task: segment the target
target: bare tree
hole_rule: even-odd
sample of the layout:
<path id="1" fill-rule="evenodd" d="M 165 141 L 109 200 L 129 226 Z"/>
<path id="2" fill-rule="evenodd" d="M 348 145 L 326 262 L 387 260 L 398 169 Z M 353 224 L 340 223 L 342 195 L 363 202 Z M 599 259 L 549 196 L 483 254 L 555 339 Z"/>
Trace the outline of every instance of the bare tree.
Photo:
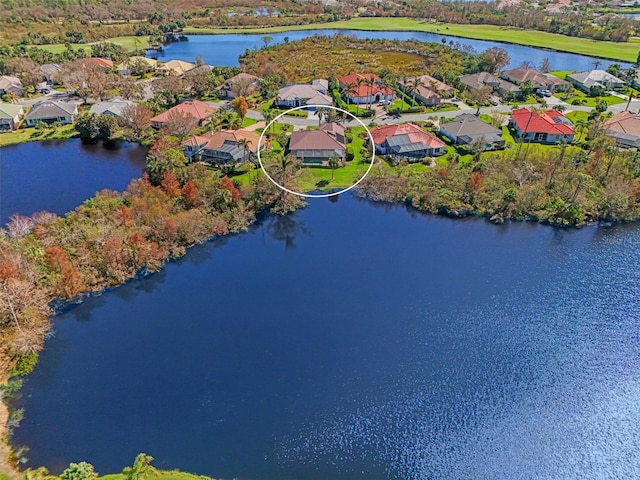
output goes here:
<path id="1" fill-rule="evenodd" d="M 177 136 L 181 139 L 183 139 L 193 131 L 197 127 L 198 123 L 197 119 L 187 113 L 173 110 L 169 112 L 167 120 L 165 123 L 163 128 L 168 134 Z"/>
<path id="2" fill-rule="evenodd" d="M 122 126 L 126 127 L 132 130 L 136 138 L 141 138 L 145 130 L 147 130 L 151 125 L 151 118 L 153 117 L 153 113 L 150 108 L 142 104 L 135 104 L 124 107 L 122 111 L 121 120 Z"/>

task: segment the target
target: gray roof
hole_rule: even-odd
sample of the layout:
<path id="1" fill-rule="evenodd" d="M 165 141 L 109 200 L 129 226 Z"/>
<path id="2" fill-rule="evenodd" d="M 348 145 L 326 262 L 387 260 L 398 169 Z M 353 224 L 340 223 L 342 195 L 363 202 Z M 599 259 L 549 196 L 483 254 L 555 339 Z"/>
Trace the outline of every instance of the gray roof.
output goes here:
<path id="1" fill-rule="evenodd" d="M 488 135 L 501 135 L 501 130 L 500 130 L 481 120 L 474 115 L 468 113 L 457 116 L 454 121 L 443 123 L 441 125 L 441 130 L 455 137 L 462 137 L 466 135 L 472 136 L 483 135 L 486 139 Z"/>
<path id="2" fill-rule="evenodd" d="M 89 113 L 98 115 L 103 114 L 112 114 L 118 116 L 122 116 L 122 111 L 125 107 L 134 105 L 134 102 L 126 100 L 113 100 L 111 101 L 107 101 L 99 102 L 91 106 Z"/>
<path id="3" fill-rule="evenodd" d="M 602 86 L 607 83 L 622 84 L 624 81 L 604 70 L 592 70 L 590 71 L 572 73 L 574 74 L 567 75 L 567 79 L 571 79 L 587 87 L 596 86 Z"/>
<path id="4" fill-rule="evenodd" d="M 390 150 L 397 154 L 417 152 L 429 149 L 422 141 L 414 142 L 411 140 L 408 134 L 400 134 L 387 137 L 386 142 Z"/>
<path id="5" fill-rule="evenodd" d="M 41 101 L 43 102 L 36 103 L 25 117 L 27 119 L 45 119 L 50 118 L 71 116 L 77 114 L 77 106 L 73 103 L 49 101 Z"/>

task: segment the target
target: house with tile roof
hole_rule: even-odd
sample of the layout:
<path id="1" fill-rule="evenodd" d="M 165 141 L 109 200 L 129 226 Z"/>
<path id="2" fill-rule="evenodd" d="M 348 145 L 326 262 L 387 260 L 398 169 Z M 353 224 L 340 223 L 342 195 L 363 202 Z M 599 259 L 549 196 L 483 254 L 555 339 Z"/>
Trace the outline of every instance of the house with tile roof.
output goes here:
<path id="1" fill-rule="evenodd" d="M 15 130 L 18 127 L 24 116 L 25 111 L 23 106 L 14 104 L 4 103 L 0 103 L 0 132 L 6 132 Z"/>
<path id="2" fill-rule="evenodd" d="M 553 92 L 566 91 L 570 84 L 566 81 L 548 73 L 543 73 L 531 68 L 519 68 L 502 71 L 500 75 L 502 78 L 516 85 L 520 85 L 529 80 L 535 89 L 545 89 Z"/>
<path id="3" fill-rule="evenodd" d="M 479 89 L 488 88 L 493 92 L 498 93 L 503 99 L 517 98 L 521 96 L 521 92 L 517 85 L 487 72 L 480 72 L 475 74 L 465 75 L 460 77 L 460 82 L 468 89 Z"/>
<path id="4" fill-rule="evenodd" d="M 527 142 L 552 143 L 572 143 L 575 135 L 575 130 L 573 124 L 560 112 L 556 110 L 549 110 L 541 112 L 536 112 L 524 107 L 512 111 L 508 126 L 512 129 L 515 137 Z"/>
<path id="5" fill-rule="evenodd" d="M 203 135 L 191 137 L 183 142 L 184 153 L 186 157 L 192 160 L 209 162 L 210 163 L 232 165 L 244 163 L 250 158 L 257 153 L 259 144 L 261 150 L 269 146 L 265 138 L 260 144 L 259 140 L 261 136 L 254 131 L 242 129 L 237 130 L 222 130 L 214 132 L 209 132 Z"/>
<path id="6" fill-rule="evenodd" d="M 485 149 L 490 149 L 503 147 L 505 142 L 502 136 L 502 131 L 483 121 L 476 116 L 471 114 L 463 114 L 456 117 L 451 122 L 441 122 L 439 131 L 441 135 L 451 139 L 455 145 L 468 145 L 480 139 L 486 144 Z"/>
<path id="7" fill-rule="evenodd" d="M 294 131 L 291 135 L 289 145 L 289 153 L 301 160 L 304 165 L 329 166 L 329 160 L 333 157 L 338 157 L 342 163 L 345 159 L 346 150 L 345 135 L 345 129 L 343 125 L 339 123 L 332 122 L 323 124 L 316 130 L 308 130 Z"/>
<path id="8" fill-rule="evenodd" d="M 382 101 L 389 102 L 393 101 L 395 97 L 395 93 L 393 89 L 383 84 L 381 78 L 377 75 L 369 73 L 366 74 L 355 73 L 338 78 L 339 84 L 344 99 L 349 103 L 360 104 L 371 104 L 378 103 Z"/>
<path id="9" fill-rule="evenodd" d="M 28 126 L 36 126 L 39 122 L 50 124 L 57 122 L 64 124 L 70 124 L 74 122 L 78 114 L 78 109 L 76 104 L 67 102 L 45 100 L 34 104 L 25 117 L 25 120 Z"/>
<path id="10" fill-rule="evenodd" d="M 198 100 L 187 100 L 153 117 L 151 120 L 153 128 L 158 129 L 162 128 L 169 120 L 172 112 L 176 112 L 182 115 L 188 115 L 197 120 L 198 125 L 202 125 L 205 120 L 215 113 L 218 109 L 210 105 L 209 103 Z"/>
<path id="11" fill-rule="evenodd" d="M 135 103 L 131 101 L 127 100 L 121 100 L 113 99 L 115 100 L 97 102 L 90 107 L 89 113 L 97 115 L 112 115 L 118 117 L 122 117 L 122 112 L 124 108 L 135 105 Z"/>
<path id="12" fill-rule="evenodd" d="M 18 96 L 22 96 L 23 85 L 20 79 L 17 77 L 9 75 L 2 75 L 0 78 L 0 95 L 4 95 L 11 92 Z"/>
<path id="13" fill-rule="evenodd" d="M 399 87 L 408 95 L 412 97 L 415 93 L 415 99 L 427 106 L 433 106 L 437 105 L 445 98 L 450 98 L 454 96 L 454 89 L 448 85 L 428 75 L 423 75 L 419 77 L 409 77 L 398 82 Z"/>
<path id="14" fill-rule="evenodd" d="M 383 155 L 388 155 L 397 160 L 419 161 L 426 157 L 440 156 L 444 153 L 446 144 L 435 136 L 425 131 L 420 127 L 411 123 L 406 123 L 402 124 L 391 124 L 375 127 L 370 130 L 375 146 L 377 152 Z"/>
<path id="15" fill-rule="evenodd" d="M 624 87 L 624 81 L 604 70 L 593 70 L 589 71 L 572 73 L 566 76 L 566 80 L 572 83 L 579 89 L 587 93 L 600 92 L 607 90 Z"/>
<path id="16" fill-rule="evenodd" d="M 280 89 L 274 101 L 274 106 L 282 108 L 288 108 L 299 107 L 305 105 L 332 105 L 332 100 L 327 94 L 327 90 L 323 87 L 324 83 L 319 82 L 318 79 L 306 84 L 294 84 L 288 85 Z"/>
<path id="17" fill-rule="evenodd" d="M 99 57 L 88 57 L 79 60 L 80 64 L 85 68 L 94 67 L 99 67 L 105 70 L 113 69 L 114 65 L 113 61 L 111 59 Z"/>
<path id="18" fill-rule="evenodd" d="M 171 73 L 180 76 L 195 68 L 196 64 L 180 60 L 170 60 L 157 68 L 157 70 L 166 74 L 170 74 Z"/>
<path id="19" fill-rule="evenodd" d="M 618 146 L 629 148 L 640 148 L 640 113 L 634 113 L 627 111 L 615 114 L 608 120 L 604 124 L 608 135 L 614 138 Z"/>
<path id="20" fill-rule="evenodd" d="M 220 98 L 231 99 L 237 96 L 236 90 L 238 87 L 242 87 L 242 89 L 246 89 L 249 95 L 258 90 L 260 84 L 261 78 L 244 72 L 242 72 L 226 80 L 218 89 L 218 94 Z"/>
<path id="21" fill-rule="evenodd" d="M 132 67 L 138 62 L 143 62 L 147 67 L 151 71 L 155 71 L 158 65 L 158 61 L 154 59 L 140 56 L 133 56 L 116 66 L 116 71 L 122 75 L 126 76 L 132 74 Z"/>

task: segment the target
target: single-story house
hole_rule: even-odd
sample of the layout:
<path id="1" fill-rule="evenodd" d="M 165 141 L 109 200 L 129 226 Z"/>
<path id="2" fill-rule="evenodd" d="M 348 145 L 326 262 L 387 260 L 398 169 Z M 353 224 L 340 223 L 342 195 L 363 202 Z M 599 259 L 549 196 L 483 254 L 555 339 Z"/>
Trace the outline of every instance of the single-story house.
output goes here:
<path id="1" fill-rule="evenodd" d="M 345 158 L 346 149 L 345 138 L 345 127 L 341 124 L 332 122 L 323 124 L 316 130 L 310 130 L 294 131 L 291 135 L 289 145 L 289 153 L 301 160 L 304 165 L 315 165 L 328 166 L 330 157 L 338 157 L 342 163 Z"/>
<path id="2" fill-rule="evenodd" d="M 521 96 L 521 92 L 517 85 L 496 76 L 487 72 L 481 72 L 460 77 L 460 82 L 469 89 L 481 89 L 488 87 L 494 92 L 498 93 L 501 97 L 506 99 L 511 98 L 516 98 Z"/>
<path id="3" fill-rule="evenodd" d="M 405 123 L 403 124 L 392 124 L 375 127 L 370 130 L 375 146 L 377 152 L 383 155 L 389 155 L 398 159 L 405 159 L 411 161 L 418 161 L 426 157 L 438 156 L 443 154 L 445 150 L 445 143 L 433 135 L 425 131 L 420 127 L 411 123 Z"/>
<path id="4" fill-rule="evenodd" d="M 297 107 L 305 105 L 332 105 L 332 99 L 326 94 L 326 90 L 321 86 L 324 84 L 319 84 L 316 79 L 309 84 L 294 84 L 286 86 L 280 89 L 274 101 L 274 106 L 288 108 Z"/>
<path id="5" fill-rule="evenodd" d="M 237 130 L 222 130 L 214 132 L 209 132 L 203 135 L 191 137 L 182 143 L 185 156 L 190 159 L 203 161 L 220 164 L 238 164 L 246 162 L 251 156 L 256 154 L 258 148 L 260 135 L 253 131 L 242 129 Z M 261 151 L 269 144 L 264 138 L 260 145 Z"/>
<path id="6" fill-rule="evenodd" d="M 0 103 L 0 132 L 3 132 L 15 130 L 19 125 L 24 116 L 24 107 L 20 105 L 4 103 Z"/>
<path id="7" fill-rule="evenodd" d="M 127 100 L 117 100 L 113 99 L 115 100 L 98 102 L 92 105 L 88 113 L 99 115 L 113 115 L 117 117 L 122 117 L 122 112 L 125 107 L 135 105 L 135 103 L 131 101 Z"/>
<path id="8" fill-rule="evenodd" d="M 529 80 L 535 89 L 545 89 L 553 92 L 566 91 L 570 84 L 568 82 L 548 73 L 543 73 L 531 68 L 515 68 L 517 69 L 506 70 L 501 72 L 500 76 L 504 79 L 516 85 L 520 85 Z"/>
<path id="9" fill-rule="evenodd" d="M 4 95 L 12 92 L 18 96 L 22 95 L 23 84 L 19 78 L 14 76 L 8 75 L 2 75 L 0 78 L 0 95 Z"/>
<path id="10" fill-rule="evenodd" d="M 575 135 L 575 130 L 573 124 L 560 112 L 556 110 L 549 110 L 539 113 L 523 107 L 513 111 L 509 121 L 509 125 L 514 132 L 514 136 L 524 141 L 529 141 L 545 143 L 572 143 Z"/>
<path id="11" fill-rule="evenodd" d="M 383 101 L 391 102 L 395 97 L 395 93 L 393 89 L 384 85 L 380 77 L 374 74 L 363 74 L 355 73 L 338 78 L 339 86 L 344 91 L 343 96 L 348 103 L 359 104 L 371 104 Z"/>
<path id="12" fill-rule="evenodd" d="M 398 83 L 399 87 L 408 95 L 413 97 L 414 93 L 416 99 L 425 105 L 432 106 L 439 104 L 443 98 L 450 98 L 454 96 L 454 89 L 448 85 L 428 75 L 423 75 L 420 77 L 409 77 L 405 80 L 400 80 Z"/>
<path id="13" fill-rule="evenodd" d="M 218 88 L 220 97 L 229 99 L 237 97 L 236 88 L 236 84 L 247 90 L 248 94 L 254 93 L 258 89 L 261 80 L 259 77 L 243 72 L 242 72 L 228 79 Z"/>
<path id="14" fill-rule="evenodd" d="M 614 138 L 618 146 L 632 148 L 640 148 L 640 114 L 626 111 L 614 115 L 604 123 L 604 126 L 607 130 L 608 135 Z"/>
<path id="15" fill-rule="evenodd" d="M 151 120 L 153 128 L 160 129 L 169 119 L 172 112 L 176 112 L 189 115 L 197 120 L 199 125 L 201 125 L 208 118 L 215 113 L 218 109 L 210 105 L 209 103 L 198 100 L 187 100 L 153 117 Z"/>
<path id="16" fill-rule="evenodd" d="M 154 71 L 157 69 L 158 61 L 154 59 L 140 56 L 133 56 L 121 63 L 116 67 L 116 71 L 122 75 L 131 75 L 131 66 L 138 62 L 144 62 L 147 66 L 149 70 Z"/>
<path id="17" fill-rule="evenodd" d="M 70 124 L 74 122 L 78 114 L 78 110 L 77 105 L 73 103 L 46 100 L 34 104 L 25 117 L 26 122 L 28 126 L 34 126 L 41 122 L 49 124 L 57 122 L 64 124 Z"/>
<path id="18" fill-rule="evenodd" d="M 157 68 L 157 70 L 167 74 L 172 73 L 179 76 L 183 75 L 187 72 L 195 68 L 196 64 L 179 60 L 170 60 Z"/>
<path id="19" fill-rule="evenodd" d="M 56 64 L 48 63 L 50 64 L 44 64 L 40 66 L 40 70 L 42 74 L 44 79 L 47 83 L 51 83 L 55 80 L 61 69 L 60 65 Z"/>
<path id="20" fill-rule="evenodd" d="M 97 57 L 88 57 L 79 60 L 80 64 L 85 68 L 92 67 L 99 67 L 105 70 L 112 70 L 114 65 L 112 60 L 107 58 Z"/>
<path id="21" fill-rule="evenodd" d="M 454 144 L 461 145 L 468 145 L 481 138 L 485 143 L 485 149 L 490 149 L 504 146 L 505 142 L 502 136 L 501 130 L 483 121 L 476 116 L 471 114 L 463 114 L 458 116 L 452 122 L 444 122 L 440 124 L 440 134 L 452 140 Z"/>
<path id="22" fill-rule="evenodd" d="M 589 71 L 572 73 L 566 76 L 566 79 L 573 84 L 579 89 L 588 93 L 594 89 L 606 90 L 620 88 L 624 86 L 624 81 L 604 70 L 593 70 Z"/>

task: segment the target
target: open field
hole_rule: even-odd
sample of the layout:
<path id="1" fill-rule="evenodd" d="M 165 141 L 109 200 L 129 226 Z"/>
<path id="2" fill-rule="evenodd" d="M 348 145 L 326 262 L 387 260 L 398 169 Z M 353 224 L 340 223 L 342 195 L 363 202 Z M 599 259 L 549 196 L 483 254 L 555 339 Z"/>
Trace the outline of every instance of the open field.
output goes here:
<path id="1" fill-rule="evenodd" d="M 384 18 L 357 18 L 345 21 L 305 25 L 298 25 L 282 27 L 221 29 L 222 28 L 200 28 L 188 27 L 184 30 L 185 34 L 261 33 L 274 33 L 298 30 L 325 29 L 346 29 L 380 31 L 386 30 L 427 32 L 460 37 L 517 44 L 630 62 L 635 61 L 640 47 L 638 43 L 630 42 L 623 43 L 599 41 L 588 39 L 572 37 L 533 30 L 521 30 L 490 25 L 465 25 L 428 23 L 415 19 L 382 17 Z"/>
<path id="2" fill-rule="evenodd" d="M 145 48 L 149 45 L 148 37 L 128 36 L 124 36 L 107 39 L 100 42 L 93 42 L 96 43 L 103 43 L 110 42 L 121 46 L 128 51 L 135 51 L 136 49 Z M 64 52 L 65 48 L 64 44 L 47 44 L 43 45 L 34 45 L 37 47 L 55 53 L 60 53 Z M 86 44 L 73 44 L 72 49 L 78 49 L 91 50 L 91 42 Z"/>

